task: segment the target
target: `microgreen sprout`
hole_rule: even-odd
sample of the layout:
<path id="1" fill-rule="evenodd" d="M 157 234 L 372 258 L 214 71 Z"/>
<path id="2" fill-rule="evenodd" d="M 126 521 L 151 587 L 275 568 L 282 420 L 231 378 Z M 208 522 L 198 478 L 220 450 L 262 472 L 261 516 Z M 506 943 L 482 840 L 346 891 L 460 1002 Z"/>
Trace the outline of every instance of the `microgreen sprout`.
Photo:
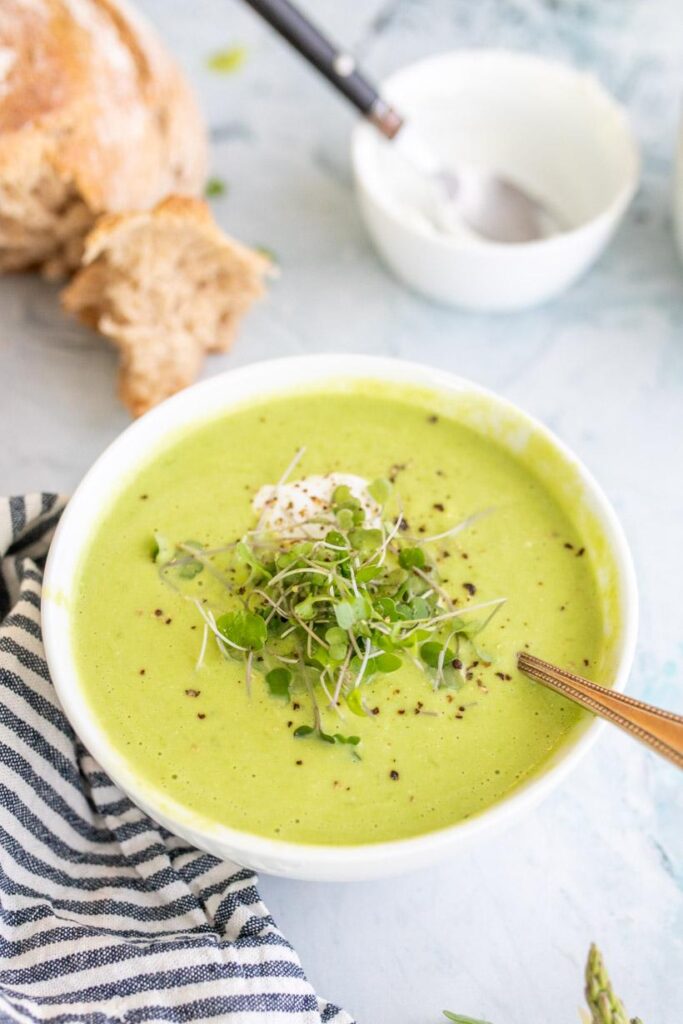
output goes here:
<path id="1" fill-rule="evenodd" d="M 378 680 L 400 669 L 405 662 L 418 665 L 435 691 L 463 686 L 461 646 L 470 644 L 473 652 L 479 651 L 474 641 L 506 600 L 500 597 L 461 607 L 444 587 L 427 541 L 452 537 L 481 517 L 473 516 L 435 538 L 415 538 L 406 528 L 390 483 L 382 478 L 367 486 L 368 497 L 382 509 L 381 519 L 368 524 L 362 502 L 346 485 L 336 487 L 328 504 L 300 524 L 301 530 L 283 536 L 264 530 L 262 520 L 237 541 L 208 549 L 195 540 L 172 545 L 159 533 L 154 535 L 153 556 L 163 580 L 195 606 L 204 621 L 204 632 L 197 670 L 204 665 L 208 638 L 212 637 L 224 657 L 244 663 L 246 689 L 250 689 L 255 668 L 262 675 L 268 693 L 275 699 L 308 705 L 310 722 L 298 725 L 291 734 L 297 739 L 313 738 L 347 746 L 355 753 L 361 739 L 353 734 L 332 733 L 325 727 L 321 707 L 343 718 L 345 712 L 361 717 L 372 716 L 365 698 Z M 305 452 L 300 448 L 280 480 L 285 482 Z M 325 525 L 313 535 L 306 527 Z"/>

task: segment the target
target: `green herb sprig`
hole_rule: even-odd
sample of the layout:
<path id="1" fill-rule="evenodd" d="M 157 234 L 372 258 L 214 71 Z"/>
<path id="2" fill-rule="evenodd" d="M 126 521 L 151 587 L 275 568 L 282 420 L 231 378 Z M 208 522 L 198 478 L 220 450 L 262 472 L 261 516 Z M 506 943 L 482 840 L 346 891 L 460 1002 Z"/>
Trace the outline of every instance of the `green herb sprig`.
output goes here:
<path id="1" fill-rule="evenodd" d="M 195 604 L 204 621 L 204 638 L 198 666 L 202 663 L 210 633 L 224 657 L 244 663 L 247 689 L 251 687 L 254 666 L 260 669 L 270 694 L 277 699 L 306 698 L 312 721 L 293 730 L 295 739 L 312 738 L 357 749 L 359 736 L 330 731 L 323 726 L 322 709 L 362 717 L 373 715 L 366 698 L 377 679 L 397 671 L 408 660 L 419 666 L 435 690 L 463 685 L 462 644 L 469 644 L 484 661 L 488 659 L 474 641 L 501 607 L 504 597 L 460 608 L 444 589 L 435 561 L 428 554 L 430 538 L 411 538 L 401 510 L 391 515 L 392 485 L 382 478 L 367 486 L 367 494 L 381 511 L 381 516 L 368 522 L 364 504 L 346 485 L 336 487 L 329 505 L 281 536 L 258 525 L 236 542 L 210 550 L 190 541 L 173 548 L 162 538 L 156 537 L 156 553 L 163 579 Z M 218 586 L 218 599 L 212 603 L 191 584 L 198 572 L 206 572 Z"/>

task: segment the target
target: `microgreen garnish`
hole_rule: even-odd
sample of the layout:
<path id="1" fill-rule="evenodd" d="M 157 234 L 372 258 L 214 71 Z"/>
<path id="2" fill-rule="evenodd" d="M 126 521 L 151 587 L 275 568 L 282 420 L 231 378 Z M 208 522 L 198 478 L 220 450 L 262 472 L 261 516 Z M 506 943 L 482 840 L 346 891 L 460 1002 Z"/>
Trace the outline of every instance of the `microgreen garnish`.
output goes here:
<path id="1" fill-rule="evenodd" d="M 200 558 L 195 557 L 191 557 L 179 568 L 178 573 L 181 578 L 186 579 L 193 579 L 196 575 L 202 571 L 204 567 Z M 194 555 L 195 552 L 201 556 L 202 546 L 198 541 L 187 541 L 180 545 L 180 549 L 189 555 Z"/>
<path id="2" fill-rule="evenodd" d="M 164 535 L 156 530 L 153 535 L 152 554 L 154 561 L 163 566 L 171 560 L 174 556 L 184 552 L 188 557 L 184 558 L 178 566 L 178 575 L 184 579 L 191 579 L 203 570 L 203 564 L 195 555 L 195 550 L 198 556 L 202 549 L 202 545 L 195 541 L 189 541 L 173 546 Z"/>
<path id="3" fill-rule="evenodd" d="M 367 489 L 371 497 L 380 505 L 385 505 L 391 496 L 392 490 L 392 485 L 387 479 L 379 478 L 372 482 Z"/>
<path id="4" fill-rule="evenodd" d="M 232 646 L 243 651 L 258 651 L 262 650 L 267 639 L 267 626 L 263 616 L 244 610 L 238 610 L 223 614 L 216 621 L 217 629 Z"/>
<path id="5" fill-rule="evenodd" d="M 316 736 L 325 742 L 332 744 L 337 743 L 345 745 L 357 746 L 360 742 L 360 737 L 354 735 L 346 736 L 339 733 L 331 734 L 326 732 L 321 729 L 314 726 L 303 725 L 295 729 L 293 734 L 295 738 L 304 738 L 312 736 Z"/>
<path id="6" fill-rule="evenodd" d="M 162 533 L 158 531 L 154 531 L 152 545 L 152 556 L 155 562 L 162 565 L 167 562 L 173 556 L 173 547 Z"/>
<path id="7" fill-rule="evenodd" d="M 403 569 L 424 568 L 426 561 L 425 554 L 423 550 L 419 548 L 409 547 L 404 547 L 399 554 L 399 564 Z"/>
<path id="8" fill-rule="evenodd" d="M 244 663 L 247 691 L 256 667 L 271 697 L 307 703 L 311 718 L 293 730 L 295 739 L 311 738 L 350 747 L 355 754 L 361 738 L 328 730 L 322 713 L 373 717 L 366 699 L 377 680 L 400 669 L 406 660 L 420 667 L 435 690 L 463 686 L 461 644 L 477 650 L 473 641 L 503 604 L 504 597 L 459 607 L 444 588 L 426 543 L 402 528 L 403 515 L 395 510 L 391 483 L 381 478 L 366 487 L 373 510 L 379 506 L 381 514 L 368 519 L 367 505 L 345 485 L 336 487 L 329 501 L 319 504 L 314 514 L 283 535 L 265 530 L 263 518 L 239 540 L 210 550 L 193 540 L 173 546 L 156 532 L 152 553 L 163 579 L 180 595 L 193 602 L 205 624 L 198 668 L 204 663 L 207 640 L 211 635 L 223 656 Z M 303 454 L 301 449 L 282 477 L 284 483 Z M 484 618 L 472 614 L 486 610 Z"/>
<path id="9" fill-rule="evenodd" d="M 284 667 L 273 669 L 266 674 L 265 678 L 270 694 L 277 697 L 282 697 L 289 700 L 290 694 L 290 686 L 292 678 L 292 674 L 290 670 Z"/>

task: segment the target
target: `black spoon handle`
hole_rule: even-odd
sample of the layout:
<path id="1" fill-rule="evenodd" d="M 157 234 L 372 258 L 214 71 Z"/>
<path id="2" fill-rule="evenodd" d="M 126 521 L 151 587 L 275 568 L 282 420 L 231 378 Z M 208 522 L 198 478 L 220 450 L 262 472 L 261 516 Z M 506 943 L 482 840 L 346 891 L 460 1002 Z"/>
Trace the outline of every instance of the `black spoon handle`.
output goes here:
<path id="1" fill-rule="evenodd" d="M 315 67 L 353 104 L 389 138 L 393 138 L 402 126 L 402 119 L 380 96 L 376 88 L 357 68 L 353 57 L 331 43 L 300 10 L 287 0 L 244 0 L 307 60 Z"/>

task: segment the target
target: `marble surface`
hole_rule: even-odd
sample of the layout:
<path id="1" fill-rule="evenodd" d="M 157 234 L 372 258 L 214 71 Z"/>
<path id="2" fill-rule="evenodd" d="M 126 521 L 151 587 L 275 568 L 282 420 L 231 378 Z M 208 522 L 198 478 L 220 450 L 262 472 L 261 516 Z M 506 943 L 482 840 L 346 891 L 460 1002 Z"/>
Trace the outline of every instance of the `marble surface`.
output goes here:
<path id="1" fill-rule="evenodd" d="M 431 0 L 310 0 L 309 7 L 380 76 L 428 53 L 458 46 L 508 46 L 560 57 L 596 72 L 628 107 L 644 152 L 643 184 L 621 232 L 597 268 L 561 299 L 537 311 L 502 317 L 472 316 L 434 307 L 399 287 L 378 263 L 359 222 L 350 181 L 347 143 L 353 115 L 239 4 L 222 0 L 144 0 L 144 6 L 195 80 L 211 127 L 214 171 L 229 183 L 229 194 L 214 203 L 221 224 L 241 238 L 274 249 L 283 268 L 266 301 L 248 318 L 234 351 L 207 364 L 206 374 L 275 355 L 332 350 L 416 358 L 467 375 L 517 401 L 556 430 L 592 468 L 618 510 L 633 549 L 643 599 L 640 638 L 630 692 L 683 712 L 683 542 L 683 270 L 675 260 L 669 217 L 670 178 L 683 65 L 681 0 Z M 319 990 L 370 1024 L 429 1024 L 445 1006 L 501 1024 L 568 1024 L 577 1020 L 584 956 L 591 938 L 599 941 L 627 1006 L 648 1024 L 679 1024 L 683 1017 L 683 809 L 681 776 L 628 739 L 609 729 L 561 790 L 505 833 L 463 851 L 435 870 L 387 882 L 348 886 L 261 880 L 264 895 Z M 67 320 L 57 309 L 54 288 L 28 277 L 0 280 L 0 484 L 3 492 L 40 488 L 72 489 L 91 461 L 129 422 L 114 395 L 115 356 L 96 337 Z M 246 44 L 249 58 L 240 73 L 223 78 L 206 70 L 206 57 L 214 48 Z"/>

